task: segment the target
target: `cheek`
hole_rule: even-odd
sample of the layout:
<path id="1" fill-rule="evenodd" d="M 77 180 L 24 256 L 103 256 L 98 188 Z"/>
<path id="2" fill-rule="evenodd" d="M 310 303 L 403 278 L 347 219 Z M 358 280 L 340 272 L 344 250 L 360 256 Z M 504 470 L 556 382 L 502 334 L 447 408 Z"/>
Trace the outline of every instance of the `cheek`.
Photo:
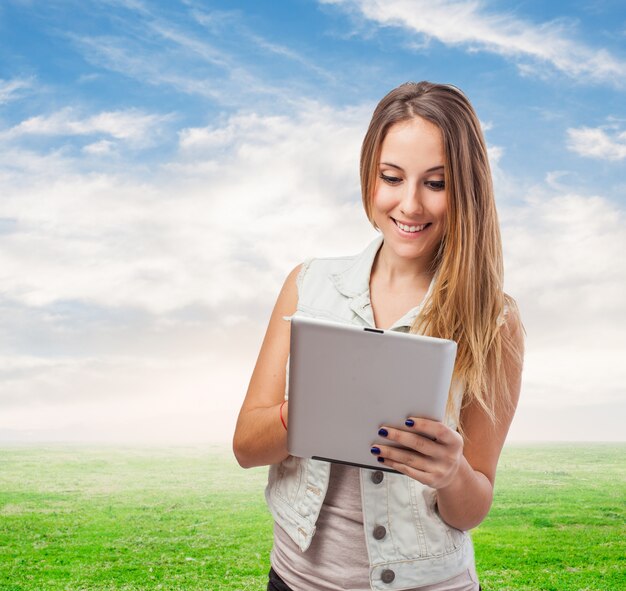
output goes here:
<path id="1" fill-rule="evenodd" d="M 433 199 L 430 205 L 430 209 L 435 215 L 445 221 L 447 214 L 447 197 L 444 193 L 444 195 L 437 195 L 436 199 Z"/>
<path id="2" fill-rule="evenodd" d="M 381 186 L 376 190 L 373 199 L 373 207 L 378 210 L 384 211 L 388 209 L 393 206 L 394 200 L 392 191 L 389 190 L 389 187 Z"/>
<path id="3" fill-rule="evenodd" d="M 441 239 L 445 235 L 447 226 L 447 200 L 444 199 L 443 202 L 439 202 L 437 205 L 436 214 L 439 220 L 439 236 Z"/>

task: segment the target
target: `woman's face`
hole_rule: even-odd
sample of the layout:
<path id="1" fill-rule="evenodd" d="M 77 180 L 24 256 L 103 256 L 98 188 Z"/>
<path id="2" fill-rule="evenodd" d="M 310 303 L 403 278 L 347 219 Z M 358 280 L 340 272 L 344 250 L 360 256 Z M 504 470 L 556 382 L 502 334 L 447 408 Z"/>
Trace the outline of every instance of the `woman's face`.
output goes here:
<path id="1" fill-rule="evenodd" d="M 431 262 L 444 235 L 447 209 L 447 194 L 444 182 L 444 154 L 442 133 L 436 125 L 419 117 L 397 123 L 390 127 L 382 144 L 377 180 L 372 201 L 373 221 L 383 234 L 385 243 L 399 257 L 423 261 L 425 267 Z"/>

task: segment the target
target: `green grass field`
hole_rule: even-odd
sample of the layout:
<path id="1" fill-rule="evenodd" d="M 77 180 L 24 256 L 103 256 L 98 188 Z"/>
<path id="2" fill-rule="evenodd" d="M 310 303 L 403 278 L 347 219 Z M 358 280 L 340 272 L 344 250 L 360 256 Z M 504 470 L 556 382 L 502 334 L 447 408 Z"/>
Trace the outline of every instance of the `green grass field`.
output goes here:
<path id="1" fill-rule="evenodd" d="M 272 538 L 271 520 L 262 497 L 267 468 L 242 470 L 227 451 L 216 447 L 153 449 L 142 448 L 49 446 L 0 448 L 0 589 L 20 591 L 137 590 L 265 590 Z M 563 590 L 621 590 L 626 589 L 624 520 L 626 445 L 614 444 L 507 445 L 501 458 L 493 508 L 487 520 L 473 532 L 479 576 L 484 590 Z"/>

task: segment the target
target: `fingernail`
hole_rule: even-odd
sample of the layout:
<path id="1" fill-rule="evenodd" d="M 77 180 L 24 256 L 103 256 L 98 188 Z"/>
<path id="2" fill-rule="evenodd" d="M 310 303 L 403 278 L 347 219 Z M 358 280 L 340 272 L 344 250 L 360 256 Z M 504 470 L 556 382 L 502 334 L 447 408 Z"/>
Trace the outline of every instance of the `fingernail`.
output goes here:
<path id="1" fill-rule="evenodd" d="M 412 419 L 408 419 L 405 421 L 405 425 L 408 427 L 413 427 L 414 425 L 414 421 Z"/>
<path id="2" fill-rule="evenodd" d="M 387 437 L 388 436 L 388 432 L 386 429 L 382 428 L 380 428 L 378 432 L 378 435 L 383 437 Z"/>
<path id="3" fill-rule="evenodd" d="M 376 455 L 381 453 L 381 450 L 377 447 L 372 447 L 371 449 L 371 453 Z"/>
<path id="4" fill-rule="evenodd" d="M 384 463 L 385 459 L 382 457 L 378 457 L 377 459 L 379 462 Z"/>

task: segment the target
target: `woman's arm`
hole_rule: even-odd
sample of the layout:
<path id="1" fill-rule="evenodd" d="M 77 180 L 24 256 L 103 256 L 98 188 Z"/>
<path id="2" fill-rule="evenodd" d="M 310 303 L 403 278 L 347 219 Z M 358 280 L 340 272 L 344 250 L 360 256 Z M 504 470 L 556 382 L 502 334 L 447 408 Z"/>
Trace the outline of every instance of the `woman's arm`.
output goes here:
<path id="1" fill-rule="evenodd" d="M 286 279 L 275 305 L 238 419 L 233 440 L 233 450 L 237 460 L 242 467 L 246 468 L 277 463 L 289 456 L 286 446 L 286 431 L 280 420 L 280 406 L 284 399 L 286 383 L 286 367 L 290 345 L 290 322 L 284 320 L 282 316 L 291 316 L 296 311 L 298 298 L 296 281 L 301 265 L 293 269 Z M 288 419 L 288 402 L 283 407 L 282 416 L 286 423 Z"/>
<path id="2" fill-rule="evenodd" d="M 399 450 L 386 446 L 378 446 L 385 464 L 437 490 L 437 503 L 440 516 L 451 526 L 465 531 L 477 526 L 488 514 L 492 501 L 497 463 L 518 402 L 521 384 L 521 367 L 512 359 L 504 359 L 504 369 L 509 390 L 510 405 L 502 404 L 495 426 L 477 403 L 473 403 L 463 411 L 464 438 L 441 422 L 417 418 L 412 418 L 414 424 L 406 431 L 384 427 L 388 432 L 388 438 L 416 451 Z M 509 314 L 503 329 L 509 332 L 517 350 L 523 351 L 523 337 L 521 323 L 518 314 Z M 436 440 L 436 442 L 419 434 L 423 433 Z"/>

